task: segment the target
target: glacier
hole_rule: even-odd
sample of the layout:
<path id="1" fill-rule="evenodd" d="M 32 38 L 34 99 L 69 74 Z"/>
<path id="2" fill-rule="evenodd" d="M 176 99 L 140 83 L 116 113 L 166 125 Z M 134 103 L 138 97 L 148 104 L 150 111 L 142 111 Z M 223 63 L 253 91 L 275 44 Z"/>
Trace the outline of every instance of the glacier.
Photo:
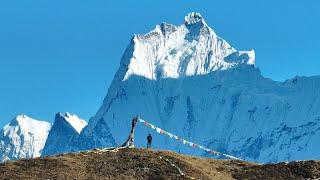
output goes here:
<path id="1" fill-rule="evenodd" d="M 40 156 L 44 147 L 48 134 L 51 128 L 51 124 L 47 122 L 43 121 L 39 121 L 31 118 L 25 115 L 18 115 L 2 128 L 0 132 L 0 162 L 19 159 L 24 158 L 34 158 Z"/>
<path id="2" fill-rule="evenodd" d="M 320 76 L 308 77 L 302 77 L 298 76 L 284 82 L 279 82 L 263 77 L 259 69 L 255 67 L 255 50 L 243 51 L 238 51 L 217 35 L 206 23 L 203 17 L 198 13 L 190 13 L 185 18 L 183 24 L 178 26 L 166 23 L 156 26 L 154 30 L 144 35 L 134 35 L 124 53 L 121 59 L 119 68 L 109 89 L 101 107 L 81 133 L 78 139 L 73 142 L 81 150 L 101 147 L 116 146 L 124 142 L 130 129 L 131 119 L 138 114 L 144 119 L 168 131 L 209 148 L 233 155 L 246 160 L 258 162 L 273 162 L 312 159 L 319 158 L 320 116 Z M 151 132 L 154 137 L 154 147 L 158 149 L 167 149 L 194 155 L 212 156 L 201 151 L 187 147 L 180 143 L 157 134 L 151 130 L 138 125 L 135 142 L 137 147 L 146 147 L 146 135 Z"/>

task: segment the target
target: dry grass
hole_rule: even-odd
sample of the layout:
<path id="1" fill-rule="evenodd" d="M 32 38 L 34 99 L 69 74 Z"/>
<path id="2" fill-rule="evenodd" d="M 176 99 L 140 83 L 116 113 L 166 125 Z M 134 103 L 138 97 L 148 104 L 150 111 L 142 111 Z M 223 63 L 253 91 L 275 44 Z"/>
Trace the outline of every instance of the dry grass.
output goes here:
<path id="1" fill-rule="evenodd" d="M 287 164 L 261 165 L 241 161 L 227 160 L 217 160 L 192 157 L 166 151 L 155 151 L 143 149 L 121 149 L 117 152 L 104 152 L 97 150 L 86 152 L 68 154 L 51 157 L 14 161 L 0 164 L 0 175 L 1 179 L 124 179 L 128 180 L 133 179 L 230 179 L 301 179 L 320 177 L 320 162 L 312 161 L 299 162 Z M 178 167 L 186 176 L 181 176 L 177 168 Z M 164 158 L 173 163 L 176 167 L 172 166 Z"/>

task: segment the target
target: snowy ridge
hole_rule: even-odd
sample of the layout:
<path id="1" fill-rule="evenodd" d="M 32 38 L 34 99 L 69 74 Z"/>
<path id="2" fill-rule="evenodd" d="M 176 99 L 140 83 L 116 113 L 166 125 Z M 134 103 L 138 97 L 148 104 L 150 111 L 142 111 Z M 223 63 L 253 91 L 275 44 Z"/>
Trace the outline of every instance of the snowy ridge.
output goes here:
<path id="1" fill-rule="evenodd" d="M 51 124 L 47 122 L 35 120 L 25 115 L 19 115 L 10 122 L 10 123 L 4 126 L 0 133 L 0 161 L 12 160 L 16 159 L 25 158 L 32 158 L 40 156 L 46 140 L 51 127 Z"/>

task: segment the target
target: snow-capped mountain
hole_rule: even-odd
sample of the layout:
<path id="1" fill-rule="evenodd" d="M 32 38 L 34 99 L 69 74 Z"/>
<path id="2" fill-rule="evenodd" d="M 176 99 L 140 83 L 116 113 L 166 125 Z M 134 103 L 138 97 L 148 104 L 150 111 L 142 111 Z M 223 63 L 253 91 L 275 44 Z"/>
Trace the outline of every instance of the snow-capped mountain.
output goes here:
<path id="1" fill-rule="evenodd" d="M 253 50 L 249 51 L 238 51 L 233 48 L 224 40 L 216 35 L 214 31 L 208 26 L 199 13 L 190 13 L 185 18 L 184 24 L 180 26 L 176 26 L 165 23 L 156 26 L 154 30 L 147 34 L 134 36 L 131 43 L 127 49 L 121 63 L 121 67 L 126 69 L 121 69 L 121 72 L 118 72 L 122 80 L 128 80 L 132 75 L 144 77 L 151 80 L 155 80 L 165 78 L 182 78 L 188 76 L 203 75 L 218 70 L 224 70 L 241 64 L 250 65 L 254 65 L 255 59 L 255 54 Z"/>
<path id="2" fill-rule="evenodd" d="M 30 158 L 39 157 L 42 151 L 49 132 L 52 125 L 48 122 L 35 120 L 25 115 L 19 115 L 13 119 L 10 123 L 4 126 L 0 133 L 0 162 L 4 161 L 17 159 L 24 158 Z"/>
<path id="3" fill-rule="evenodd" d="M 55 117 L 55 120 L 47 139 L 45 146 L 41 155 L 44 156 L 58 154 L 66 152 L 71 152 L 75 150 L 72 145 L 72 142 L 74 138 L 78 138 L 79 135 L 82 130 L 87 124 L 86 120 L 81 119 L 75 115 L 68 113 L 57 113 Z"/>
<path id="4" fill-rule="evenodd" d="M 124 142 L 130 129 L 132 116 L 138 115 L 156 125 L 168 131 L 210 148 L 234 155 L 247 160 L 266 162 L 319 158 L 320 118 L 320 76 L 312 77 L 297 77 L 282 83 L 271 80 L 263 77 L 258 69 L 254 67 L 255 61 L 255 54 L 253 50 L 247 51 L 238 51 L 217 35 L 206 23 L 199 13 L 191 13 L 186 16 L 183 24 L 178 26 L 164 23 L 145 35 L 134 35 L 121 60 L 119 69 L 116 74 L 101 107 L 82 132 L 76 143 L 80 149 L 86 149 L 119 145 Z M 153 131 L 138 125 L 135 141 L 137 146 L 145 146 L 147 133 L 152 133 L 154 137 L 153 147 L 173 150 L 193 154 L 208 155 L 203 152 L 192 149 L 165 137 L 157 135 Z"/>

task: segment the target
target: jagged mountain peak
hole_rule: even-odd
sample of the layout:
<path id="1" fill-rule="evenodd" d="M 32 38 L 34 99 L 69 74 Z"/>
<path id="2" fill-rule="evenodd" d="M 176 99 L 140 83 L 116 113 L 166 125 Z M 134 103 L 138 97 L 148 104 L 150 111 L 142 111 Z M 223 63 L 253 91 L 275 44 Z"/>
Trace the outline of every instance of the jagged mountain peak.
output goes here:
<path id="1" fill-rule="evenodd" d="M 121 61 L 122 70 L 117 73 L 121 80 L 125 80 L 133 75 L 146 77 L 145 78 L 154 80 L 164 78 L 175 78 L 198 75 L 204 75 L 219 70 L 225 70 L 240 65 L 254 65 L 254 60 L 255 58 L 254 51 L 238 51 L 227 43 L 226 41 L 216 35 L 214 31 L 207 25 L 202 17 L 199 13 L 190 13 L 185 17 L 184 24 L 176 26 L 168 23 L 164 23 L 157 25 L 155 29 L 148 33 L 143 35 L 135 35 L 127 48 Z"/>
<path id="2" fill-rule="evenodd" d="M 45 121 L 41 121 L 33 119 L 25 115 L 21 114 L 12 119 L 10 123 L 6 124 L 0 131 L 0 162 L 3 161 L 22 158 L 28 158 L 39 157 L 41 153 L 45 143 L 48 134 L 51 128 L 51 124 Z"/>
<path id="3" fill-rule="evenodd" d="M 77 116 L 73 114 L 66 112 L 60 112 L 56 114 L 55 119 L 55 124 L 60 123 L 65 123 L 69 125 L 72 129 L 73 128 L 79 135 L 82 130 L 87 124 L 87 122 L 85 120 L 81 119 Z"/>
<path id="4" fill-rule="evenodd" d="M 201 15 L 200 13 L 193 12 L 188 14 L 187 14 L 184 19 L 184 24 L 190 33 L 200 34 L 206 36 L 211 36 L 217 38 L 217 36 L 213 29 L 208 26 L 204 19 Z"/>
<path id="5" fill-rule="evenodd" d="M 179 25 L 174 25 L 167 22 L 164 22 L 159 25 L 156 25 L 154 29 L 151 31 L 145 34 L 135 34 L 132 39 L 135 42 L 142 41 L 146 41 L 148 42 L 156 39 L 162 36 L 167 38 L 169 34 L 180 30 L 181 31 L 185 31 L 186 34 L 200 36 L 198 35 L 211 36 L 217 38 L 217 36 L 213 30 L 209 27 L 200 13 L 193 12 L 188 14 L 187 14 L 184 19 L 183 24 Z"/>
<path id="6" fill-rule="evenodd" d="M 55 121 L 49 134 L 44 148 L 41 156 L 45 156 L 60 153 L 73 151 L 72 144 L 73 139 L 78 137 L 83 128 L 87 125 L 86 121 L 73 114 L 66 112 L 62 113 L 62 112 L 58 113 L 57 113 L 55 117 Z"/>
<path id="7" fill-rule="evenodd" d="M 185 24 L 187 25 L 199 23 L 206 24 L 203 18 L 200 13 L 194 12 L 190 12 L 192 13 L 189 13 L 185 16 L 184 21 Z"/>
<path id="8" fill-rule="evenodd" d="M 38 133 L 42 131 L 37 127 L 51 127 L 51 124 L 45 121 L 37 120 L 34 119 L 24 114 L 20 114 L 18 115 L 10 121 L 10 123 L 6 125 L 7 129 L 11 129 L 7 127 L 18 127 L 23 130 L 20 132 L 22 133 Z"/>

